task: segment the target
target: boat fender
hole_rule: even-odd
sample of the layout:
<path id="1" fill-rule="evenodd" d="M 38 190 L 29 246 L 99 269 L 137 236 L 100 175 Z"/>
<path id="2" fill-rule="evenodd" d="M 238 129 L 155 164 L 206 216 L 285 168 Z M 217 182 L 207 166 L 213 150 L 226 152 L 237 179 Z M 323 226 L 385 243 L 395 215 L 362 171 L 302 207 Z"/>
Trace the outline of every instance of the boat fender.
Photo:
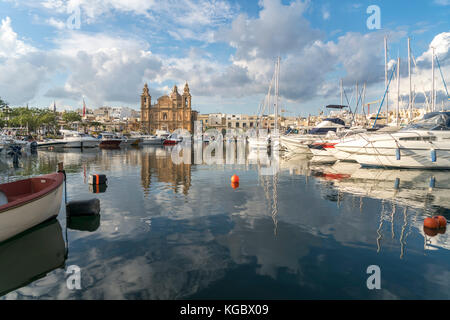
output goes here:
<path id="1" fill-rule="evenodd" d="M 107 181 L 106 175 L 102 174 L 91 174 L 89 177 L 89 184 L 94 185 L 98 185 L 105 184 Z"/>
<path id="2" fill-rule="evenodd" d="M 395 190 L 398 190 L 400 185 L 400 178 L 397 177 L 395 180 L 394 187 Z"/>
<path id="3" fill-rule="evenodd" d="M 396 160 L 400 160 L 401 159 L 401 155 L 400 148 L 397 148 L 396 151 Z"/>
<path id="4" fill-rule="evenodd" d="M 88 216 L 99 215 L 100 213 L 100 200 L 98 199 L 92 199 L 90 200 L 72 201 L 67 204 L 66 207 L 66 211 L 67 217 L 76 216 Z"/>
<path id="5" fill-rule="evenodd" d="M 432 162 L 436 162 L 437 160 L 437 154 L 435 149 L 431 149 L 431 160 Z"/>
<path id="6" fill-rule="evenodd" d="M 436 181 L 434 176 L 430 178 L 429 188 L 431 189 L 435 188 L 435 181 Z"/>

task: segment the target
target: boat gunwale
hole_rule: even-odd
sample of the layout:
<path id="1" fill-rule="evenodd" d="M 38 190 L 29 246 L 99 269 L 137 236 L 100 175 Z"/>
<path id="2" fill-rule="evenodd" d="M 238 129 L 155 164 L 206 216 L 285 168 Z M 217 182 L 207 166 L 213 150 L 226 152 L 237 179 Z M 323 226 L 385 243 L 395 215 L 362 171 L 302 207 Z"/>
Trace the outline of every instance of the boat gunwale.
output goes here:
<path id="1" fill-rule="evenodd" d="M 4 213 L 10 210 L 23 206 L 47 196 L 47 195 L 60 187 L 64 180 L 64 174 L 60 172 L 49 174 L 46 175 L 33 177 L 26 179 L 19 180 L 5 184 L 13 184 L 20 181 L 35 179 L 45 179 L 54 180 L 54 183 L 51 184 L 51 186 L 33 194 L 25 196 L 25 197 L 17 199 L 2 206 L 0 206 L 0 214 Z"/>

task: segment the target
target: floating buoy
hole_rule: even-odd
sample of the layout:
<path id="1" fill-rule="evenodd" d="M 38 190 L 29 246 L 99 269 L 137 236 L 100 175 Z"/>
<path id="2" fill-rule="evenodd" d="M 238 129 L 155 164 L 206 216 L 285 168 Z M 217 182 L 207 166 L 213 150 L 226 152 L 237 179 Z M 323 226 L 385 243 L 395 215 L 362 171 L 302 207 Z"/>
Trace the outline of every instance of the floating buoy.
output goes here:
<path id="1" fill-rule="evenodd" d="M 106 175 L 102 174 L 91 174 L 89 177 L 89 184 L 94 185 L 98 185 L 105 184 L 107 180 Z"/>
<path id="2" fill-rule="evenodd" d="M 446 218 L 443 216 L 434 216 L 433 219 L 436 219 L 438 223 L 438 227 L 441 228 L 445 228 L 447 224 Z"/>
<path id="3" fill-rule="evenodd" d="M 74 216 L 68 217 L 67 222 L 67 227 L 72 230 L 83 231 L 93 232 L 97 230 L 99 228 L 100 224 L 100 215 L 95 215 L 91 216 Z"/>
<path id="4" fill-rule="evenodd" d="M 234 183 L 239 183 L 239 176 L 235 175 L 234 174 L 231 178 L 231 182 Z"/>
<path id="5" fill-rule="evenodd" d="M 99 215 L 100 213 L 100 203 L 99 199 L 90 199 L 92 200 L 73 201 L 69 202 L 66 206 L 66 209 L 67 217 L 76 216 L 88 216 Z"/>
<path id="6" fill-rule="evenodd" d="M 428 217 L 424 219 L 424 227 L 431 229 L 438 229 L 439 227 L 439 221 L 436 219 Z"/>
<path id="7" fill-rule="evenodd" d="M 107 188 L 107 185 L 105 184 L 90 184 L 89 187 L 90 192 L 95 193 L 102 193 L 106 192 Z"/>
<path id="8" fill-rule="evenodd" d="M 237 189 L 239 186 L 239 182 L 231 182 L 231 186 L 233 189 Z"/>
<path id="9" fill-rule="evenodd" d="M 432 237 L 436 236 L 438 233 L 438 229 L 432 229 L 425 227 L 424 226 L 423 230 L 426 235 Z"/>

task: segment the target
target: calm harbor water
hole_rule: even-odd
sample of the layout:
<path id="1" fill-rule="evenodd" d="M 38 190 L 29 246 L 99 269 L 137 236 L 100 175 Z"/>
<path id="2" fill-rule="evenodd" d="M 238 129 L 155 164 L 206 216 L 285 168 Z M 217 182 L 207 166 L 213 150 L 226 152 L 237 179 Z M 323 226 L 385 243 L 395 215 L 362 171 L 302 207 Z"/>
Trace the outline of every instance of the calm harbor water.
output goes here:
<path id="1" fill-rule="evenodd" d="M 139 149 L 40 151 L 34 155 L 23 155 L 19 169 L 12 169 L 11 160 L 1 155 L 0 180 L 4 182 L 55 171 L 58 162 L 63 162 L 67 173 L 67 201 L 97 198 L 101 201 L 101 219 L 83 219 L 66 223 L 64 205 L 57 219 L 32 230 L 0 246 L 0 293 L 3 299 L 450 299 L 450 251 L 449 232 L 431 237 L 425 235 L 422 226 L 424 217 L 437 214 L 450 218 L 450 171 L 361 169 L 356 164 L 344 163 L 327 166 L 314 166 L 300 156 L 285 155 L 280 159 L 278 172 L 274 175 L 263 175 L 264 165 L 258 155 L 248 153 L 243 164 L 201 164 L 175 163 L 171 157 L 171 149 L 166 147 L 144 147 Z M 106 191 L 94 194 L 86 180 L 93 172 L 106 174 L 108 181 Z M 66 270 L 71 264 L 81 268 L 81 290 L 69 290 L 66 284 L 67 276 Z M 366 269 L 372 265 L 380 266 L 381 273 L 381 290 L 369 290 L 366 283 L 369 276 Z M 240 187 L 232 188 L 230 178 L 234 173 L 240 176 Z M 68 257 L 63 258 L 67 231 Z"/>

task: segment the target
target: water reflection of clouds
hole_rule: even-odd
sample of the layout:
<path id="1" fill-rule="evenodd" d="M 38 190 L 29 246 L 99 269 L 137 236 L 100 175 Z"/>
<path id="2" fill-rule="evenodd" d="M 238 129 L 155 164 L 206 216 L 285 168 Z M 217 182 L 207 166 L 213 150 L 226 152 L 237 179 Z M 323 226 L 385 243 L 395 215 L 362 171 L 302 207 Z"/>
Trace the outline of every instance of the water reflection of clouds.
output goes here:
<path id="1" fill-rule="evenodd" d="M 446 265 L 434 258 L 427 262 L 422 261 L 423 252 L 423 237 L 420 220 L 413 217 L 423 214 L 420 208 L 408 210 L 406 218 L 406 260 L 416 268 L 399 263 L 400 247 L 399 239 L 405 221 L 401 210 L 408 199 L 409 193 L 405 193 L 405 203 L 397 203 L 397 211 L 392 220 L 388 213 L 392 210 L 392 202 L 385 202 L 386 215 L 382 216 L 381 193 L 359 193 L 352 189 L 345 189 L 345 180 L 313 178 L 289 173 L 309 173 L 309 166 L 295 160 L 292 166 L 282 161 L 278 185 L 278 233 L 274 235 L 274 222 L 271 217 L 273 184 L 267 183 L 268 191 L 258 176 L 258 163 L 244 166 L 192 165 L 188 169 L 165 164 L 168 154 L 162 148 L 147 148 L 140 151 L 106 152 L 108 159 L 104 165 L 101 157 L 81 157 L 76 161 L 88 164 L 88 173 L 99 169 L 109 177 L 107 193 L 92 195 L 83 180 L 83 167 L 69 174 L 69 194 L 81 199 L 97 197 L 101 200 L 101 226 L 95 233 L 69 231 L 70 247 L 68 264 L 78 264 L 83 270 L 83 291 L 70 293 L 65 286 L 65 274 L 60 271 L 53 272 L 46 277 L 7 296 L 8 298 L 25 297 L 46 297 L 96 299 L 167 299 L 188 298 L 216 286 L 231 273 L 243 266 L 254 268 L 254 277 L 266 277 L 278 281 L 288 277 L 297 297 L 313 297 L 322 291 L 324 297 L 383 298 L 422 297 L 409 289 L 418 287 L 392 278 L 384 291 L 369 296 L 366 288 L 354 288 L 365 284 L 364 268 L 373 263 L 391 265 L 414 276 L 415 282 L 426 283 L 424 272 L 442 272 Z M 230 189 L 229 178 L 236 168 L 240 169 L 241 187 L 236 190 Z M 427 286 L 437 291 L 430 296 L 439 297 L 447 286 L 434 279 Z M 381 218 L 386 220 L 379 232 L 383 234 L 380 253 L 377 253 L 377 230 Z M 438 247 L 444 249 L 449 235 L 440 235 L 439 239 L 433 238 Z M 329 190 L 341 192 L 343 196 L 335 198 Z M 358 183 L 352 182 L 347 187 L 357 188 Z M 151 219 L 151 227 L 146 223 Z M 393 227 L 395 236 L 391 237 Z"/>

